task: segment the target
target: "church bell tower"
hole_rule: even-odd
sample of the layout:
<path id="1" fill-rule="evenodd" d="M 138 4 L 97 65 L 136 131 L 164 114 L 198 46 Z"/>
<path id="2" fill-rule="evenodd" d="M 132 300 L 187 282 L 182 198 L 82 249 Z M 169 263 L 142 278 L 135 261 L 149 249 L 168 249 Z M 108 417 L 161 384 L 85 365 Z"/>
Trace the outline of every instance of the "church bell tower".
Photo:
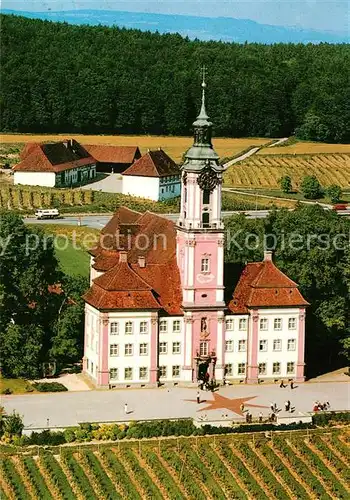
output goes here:
<path id="1" fill-rule="evenodd" d="M 177 259 L 181 277 L 183 296 L 183 308 L 185 317 L 186 349 L 184 370 L 191 371 L 192 381 L 198 380 L 200 376 L 200 365 L 209 362 L 208 367 L 210 378 L 222 379 L 224 367 L 219 363 L 223 358 L 224 285 L 223 281 L 224 265 L 224 234 L 221 216 L 221 197 L 223 168 L 219 163 L 219 157 L 212 146 L 212 125 L 206 111 L 205 100 L 206 94 L 205 70 L 203 67 L 202 92 L 202 102 L 200 112 L 194 123 L 194 143 L 187 152 L 182 166 L 181 189 L 181 208 L 177 226 Z"/>

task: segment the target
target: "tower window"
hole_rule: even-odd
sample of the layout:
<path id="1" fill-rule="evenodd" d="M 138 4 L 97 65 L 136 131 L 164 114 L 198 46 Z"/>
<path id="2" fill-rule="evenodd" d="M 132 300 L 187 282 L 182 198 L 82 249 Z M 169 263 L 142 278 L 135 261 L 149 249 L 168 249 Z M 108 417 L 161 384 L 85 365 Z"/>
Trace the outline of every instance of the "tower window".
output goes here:
<path id="1" fill-rule="evenodd" d="M 205 205 L 210 203 L 210 191 L 206 189 L 204 189 L 203 192 L 203 204 L 205 204 Z"/>
<path id="2" fill-rule="evenodd" d="M 203 214 L 202 212 L 202 224 L 204 228 L 207 227 L 209 227 L 209 214 L 208 212 L 204 212 Z"/>
<path id="3" fill-rule="evenodd" d="M 209 258 L 202 258 L 201 263 L 201 272 L 209 272 L 210 270 L 210 263 Z"/>

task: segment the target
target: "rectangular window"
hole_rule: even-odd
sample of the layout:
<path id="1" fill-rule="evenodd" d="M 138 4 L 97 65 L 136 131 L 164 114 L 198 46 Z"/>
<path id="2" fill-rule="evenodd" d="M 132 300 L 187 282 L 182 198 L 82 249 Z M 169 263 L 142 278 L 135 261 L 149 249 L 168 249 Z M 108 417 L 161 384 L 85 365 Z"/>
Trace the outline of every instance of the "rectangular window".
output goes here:
<path id="1" fill-rule="evenodd" d="M 288 362 L 287 365 L 287 374 L 294 374 L 295 372 L 295 363 L 293 362 Z"/>
<path id="2" fill-rule="evenodd" d="M 91 372 L 93 375 L 94 371 L 94 364 L 95 363 L 91 362 Z"/>
<path id="3" fill-rule="evenodd" d="M 289 318 L 288 321 L 288 329 L 291 330 L 295 330 L 296 328 L 296 318 Z"/>
<path id="4" fill-rule="evenodd" d="M 146 343 L 141 343 L 139 347 L 139 354 L 142 355 L 147 355 L 148 353 L 148 344 Z"/>
<path id="5" fill-rule="evenodd" d="M 246 371 L 246 364 L 244 363 L 239 363 L 238 366 L 238 375 L 245 375 Z"/>
<path id="6" fill-rule="evenodd" d="M 268 341 L 266 340 L 260 340 L 259 343 L 259 351 L 262 352 L 267 351 Z"/>
<path id="7" fill-rule="evenodd" d="M 110 347 L 110 356 L 118 356 L 119 354 L 119 348 L 118 344 L 111 344 Z"/>
<path id="8" fill-rule="evenodd" d="M 225 367 L 225 375 L 228 376 L 233 376 L 233 364 L 226 364 Z"/>
<path id="9" fill-rule="evenodd" d="M 264 331 L 268 330 L 268 320 L 267 318 L 263 318 L 261 319 L 260 320 L 260 330 Z"/>
<path id="10" fill-rule="evenodd" d="M 259 375 L 266 375 L 266 363 L 259 363 L 258 367 L 259 373 Z"/>
<path id="11" fill-rule="evenodd" d="M 276 375 L 280 374 L 281 370 L 281 366 L 280 362 L 274 362 L 273 365 L 273 374 Z"/>
<path id="12" fill-rule="evenodd" d="M 166 333 L 167 331 L 167 321 L 165 320 L 161 320 L 159 324 L 159 329 L 160 333 Z"/>
<path id="13" fill-rule="evenodd" d="M 159 345 L 159 354 L 167 354 L 167 342 L 160 342 Z"/>
<path id="14" fill-rule="evenodd" d="M 210 265 L 209 258 L 202 258 L 201 263 L 201 272 L 209 272 L 210 270 Z"/>
<path id="15" fill-rule="evenodd" d="M 180 365 L 176 365 L 172 366 L 172 376 L 175 378 L 180 377 Z"/>
<path id="16" fill-rule="evenodd" d="M 133 376 L 133 369 L 130 367 L 124 369 L 124 379 L 127 380 L 132 380 Z"/>
<path id="17" fill-rule="evenodd" d="M 282 319 L 280 318 L 275 318 L 274 321 L 274 330 L 281 330 L 282 328 Z"/>
<path id="18" fill-rule="evenodd" d="M 148 325 L 146 321 L 142 321 L 141 323 L 140 321 L 140 334 L 144 334 L 148 333 Z"/>
<path id="19" fill-rule="evenodd" d="M 225 352 L 233 352 L 233 341 L 231 340 L 226 340 L 225 343 Z"/>
<path id="20" fill-rule="evenodd" d="M 244 319 L 240 319 L 239 322 L 239 330 L 242 331 L 247 329 L 247 320 L 245 317 Z"/>
<path id="21" fill-rule="evenodd" d="M 130 321 L 129 321 L 125 323 L 125 334 L 132 334 L 133 332 L 133 323 Z"/>
<path id="22" fill-rule="evenodd" d="M 230 318 L 231 319 L 226 319 L 226 330 L 230 330 L 229 331 L 234 329 L 234 320 Z"/>
<path id="23" fill-rule="evenodd" d="M 118 368 L 111 368 L 110 371 L 110 380 L 117 380 L 118 378 Z"/>
<path id="24" fill-rule="evenodd" d="M 245 352 L 246 350 L 246 340 L 239 340 L 238 345 L 238 351 L 241 352 Z"/>
<path id="25" fill-rule="evenodd" d="M 281 339 L 276 339 L 274 340 L 273 341 L 273 351 L 281 351 L 282 349 L 282 343 Z"/>
<path id="26" fill-rule="evenodd" d="M 180 320 L 174 320 L 173 323 L 173 332 L 175 333 L 179 333 L 181 328 Z"/>
<path id="27" fill-rule="evenodd" d="M 203 191 L 203 199 L 202 197 L 203 203 L 204 205 L 208 205 L 210 202 L 210 191 L 205 189 Z"/>
<path id="28" fill-rule="evenodd" d="M 110 325 L 110 333 L 111 335 L 115 335 L 119 333 L 119 324 L 116 322 L 112 322 Z"/>
<path id="29" fill-rule="evenodd" d="M 140 367 L 139 370 L 139 377 L 142 381 L 143 380 L 148 378 L 148 368 L 146 367 Z"/>
<path id="30" fill-rule="evenodd" d="M 209 343 L 207 342 L 200 342 L 200 356 L 208 356 L 209 352 Z"/>
<path id="31" fill-rule="evenodd" d="M 129 356 L 133 355 L 133 344 L 125 344 L 125 356 Z"/>
<path id="32" fill-rule="evenodd" d="M 287 344 L 287 350 L 290 351 L 295 351 L 296 349 L 296 339 L 288 339 Z"/>
<path id="33" fill-rule="evenodd" d="M 173 342 L 172 347 L 172 353 L 175 354 L 180 354 L 181 350 L 181 343 L 179 342 Z"/>
<path id="34" fill-rule="evenodd" d="M 159 369 L 159 377 L 162 378 L 166 378 L 167 374 L 167 367 L 165 366 L 160 366 Z"/>

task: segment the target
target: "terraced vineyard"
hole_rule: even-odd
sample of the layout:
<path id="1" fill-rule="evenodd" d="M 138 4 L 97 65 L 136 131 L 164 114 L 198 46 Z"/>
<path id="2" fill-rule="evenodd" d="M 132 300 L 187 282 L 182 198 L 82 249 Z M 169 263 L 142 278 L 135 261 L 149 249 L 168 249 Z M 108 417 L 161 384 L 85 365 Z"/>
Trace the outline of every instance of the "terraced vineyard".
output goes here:
<path id="1" fill-rule="evenodd" d="M 249 498 L 260 499 L 350 499 L 350 433 L 344 429 L 331 430 L 305 433 L 305 431 L 274 433 L 272 439 L 260 434 L 165 439 L 148 441 L 119 442 L 97 445 L 68 446 L 46 450 L 28 449 L 16 454 L 7 453 L 2 455 L 0 474 L 0 495 L 2 499 L 126 499 L 139 500 L 147 498 L 158 499 L 244 499 Z"/>
<path id="2" fill-rule="evenodd" d="M 289 175 L 292 179 L 293 188 L 298 188 L 304 176 L 309 175 L 315 175 L 323 186 L 328 186 L 332 184 L 337 184 L 344 188 L 350 188 L 350 154 L 339 154 L 294 155 L 255 155 L 241 162 L 232 165 L 226 172 L 224 176 L 224 181 L 226 186 L 239 187 L 272 188 L 278 188 L 280 178 L 285 175 Z"/>

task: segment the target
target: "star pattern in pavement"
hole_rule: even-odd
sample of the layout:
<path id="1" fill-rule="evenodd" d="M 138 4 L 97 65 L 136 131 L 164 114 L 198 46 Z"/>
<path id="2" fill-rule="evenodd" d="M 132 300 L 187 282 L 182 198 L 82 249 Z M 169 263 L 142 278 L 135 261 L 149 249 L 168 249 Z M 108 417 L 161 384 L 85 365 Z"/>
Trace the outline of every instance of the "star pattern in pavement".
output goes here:
<path id="1" fill-rule="evenodd" d="M 240 409 L 242 404 L 246 407 L 263 408 L 268 408 L 267 406 L 252 404 L 247 402 L 251 400 L 256 398 L 257 396 L 248 397 L 244 398 L 237 398 L 231 399 L 214 392 L 213 395 L 214 400 L 208 401 L 203 401 L 199 404 L 208 403 L 204 408 L 200 408 L 198 411 L 206 411 L 218 409 L 224 409 L 229 410 L 239 415 L 243 416 L 244 412 Z M 197 400 L 184 400 L 197 403 Z"/>

